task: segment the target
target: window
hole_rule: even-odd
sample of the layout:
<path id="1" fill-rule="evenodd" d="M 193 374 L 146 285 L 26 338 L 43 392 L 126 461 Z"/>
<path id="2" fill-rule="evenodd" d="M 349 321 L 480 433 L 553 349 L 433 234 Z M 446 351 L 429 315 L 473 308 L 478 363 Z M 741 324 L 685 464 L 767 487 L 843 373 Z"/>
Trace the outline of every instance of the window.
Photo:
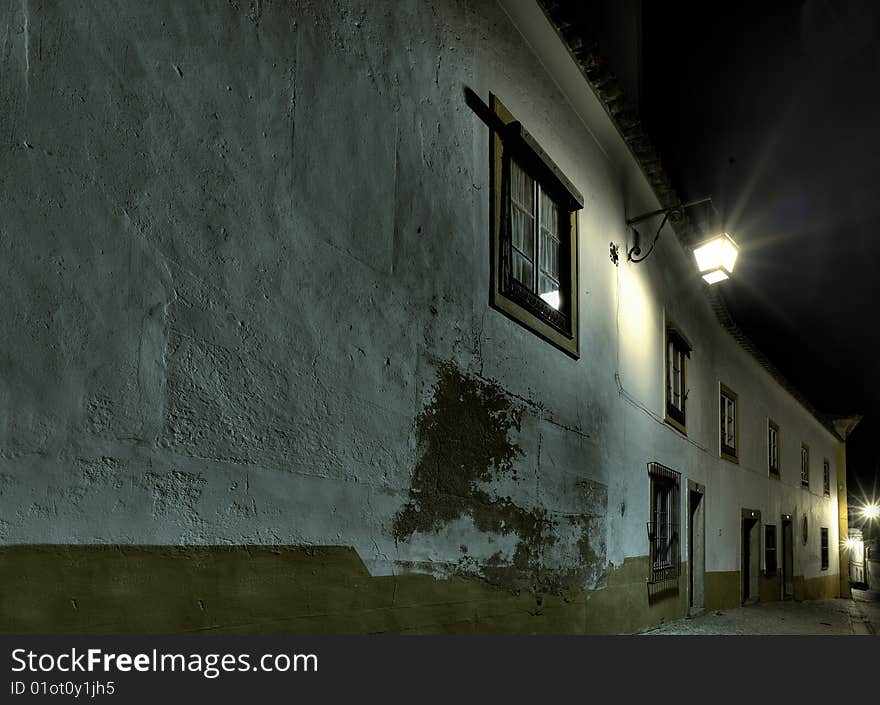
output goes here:
<path id="1" fill-rule="evenodd" d="M 765 525 L 765 572 L 768 577 L 775 577 L 777 573 L 776 533 L 776 527 L 773 525 Z"/>
<path id="2" fill-rule="evenodd" d="M 825 497 L 830 497 L 830 464 L 828 460 L 824 458 L 823 465 L 823 493 Z"/>
<path id="3" fill-rule="evenodd" d="M 737 396 L 734 392 L 722 384 L 720 388 L 720 451 L 721 457 L 738 463 L 738 429 Z"/>
<path id="4" fill-rule="evenodd" d="M 827 528 L 820 528 L 820 549 L 821 569 L 826 571 L 829 567 L 829 553 L 828 530 Z"/>
<path id="5" fill-rule="evenodd" d="M 688 393 L 686 383 L 686 360 L 690 354 L 691 348 L 683 336 L 673 328 L 668 327 L 666 331 L 666 367 L 665 371 L 666 387 L 666 421 L 684 433 L 686 433 L 686 404 Z"/>
<path id="6" fill-rule="evenodd" d="M 577 211 L 583 207 L 582 197 L 522 126 L 514 119 L 494 95 L 492 99 L 495 120 L 492 141 L 492 280 L 491 305 L 498 310 L 575 358 L 579 357 L 577 278 Z"/>
<path id="7" fill-rule="evenodd" d="M 809 462 L 809 449 L 806 444 L 802 444 L 801 451 L 801 485 L 808 488 L 810 483 Z"/>
<path id="8" fill-rule="evenodd" d="M 676 586 L 680 570 L 679 545 L 679 498 L 680 474 L 658 463 L 649 463 L 648 468 L 651 486 L 650 490 L 651 506 L 648 527 L 650 572 L 649 583 L 674 582 Z"/>
<path id="9" fill-rule="evenodd" d="M 770 475 L 774 476 L 778 478 L 780 475 L 780 468 L 779 459 L 780 455 L 779 446 L 779 427 L 772 419 L 768 419 L 768 468 Z"/>

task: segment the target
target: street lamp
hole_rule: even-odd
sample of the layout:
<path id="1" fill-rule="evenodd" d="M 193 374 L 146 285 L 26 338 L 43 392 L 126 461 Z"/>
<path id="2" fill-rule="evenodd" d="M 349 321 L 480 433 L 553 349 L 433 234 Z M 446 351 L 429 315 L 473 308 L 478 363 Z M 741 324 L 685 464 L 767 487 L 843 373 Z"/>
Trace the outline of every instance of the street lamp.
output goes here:
<path id="1" fill-rule="evenodd" d="M 874 503 L 863 506 L 862 511 L 863 518 L 870 519 L 874 519 L 880 517 L 880 506 Z"/>
<path id="2" fill-rule="evenodd" d="M 694 253 L 698 267 L 703 278 L 710 285 L 728 279 L 733 270 L 738 254 L 738 246 L 727 233 L 723 233 L 706 241 L 694 248 Z"/>
<path id="3" fill-rule="evenodd" d="M 653 251 L 662 230 L 667 222 L 678 223 L 684 220 L 685 210 L 697 205 L 711 203 L 711 197 L 707 197 L 650 212 L 627 220 L 625 224 L 633 230 L 633 244 L 627 251 L 627 260 L 634 263 L 644 261 Z M 726 232 L 698 244 L 693 250 L 701 276 L 710 285 L 728 279 L 733 270 L 738 254 L 738 246 Z M 643 221 L 661 215 L 663 216 L 650 247 L 646 253 L 642 253 L 640 232 L 634 227 Z M 617 247 L 611 243 L 611 259 L 617 265 Z"/>

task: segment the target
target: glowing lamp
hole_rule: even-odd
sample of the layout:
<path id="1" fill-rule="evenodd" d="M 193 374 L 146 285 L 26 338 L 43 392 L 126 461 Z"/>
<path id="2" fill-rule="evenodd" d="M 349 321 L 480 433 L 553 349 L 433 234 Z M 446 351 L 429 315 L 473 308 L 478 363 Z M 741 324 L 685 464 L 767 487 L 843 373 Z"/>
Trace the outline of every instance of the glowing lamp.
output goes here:
<path id="1" fill-rule="evenodd" d="M 728 234 L 724 233 L 702 243 L 694 248 L 694 253 L 700 273 L 705 281 L 710 285 L 727 279 L 733 271 L 738 253 L 738 246 Z"/>
<path id="2" fill-rule="evenodd" d="M 855 539 L 851 538 L 847 538 L 845 542 L 845 547 L 850 550 L 851 550 L 856 547 L 856 546 L 859 542 Z"/>

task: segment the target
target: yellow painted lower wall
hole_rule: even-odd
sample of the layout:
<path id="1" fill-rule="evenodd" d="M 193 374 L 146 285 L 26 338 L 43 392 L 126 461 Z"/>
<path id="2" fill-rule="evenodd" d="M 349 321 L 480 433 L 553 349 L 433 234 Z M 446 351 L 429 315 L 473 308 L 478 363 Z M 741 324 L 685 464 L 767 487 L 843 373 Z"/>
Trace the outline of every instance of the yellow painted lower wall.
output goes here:
<path id="1" fill-rule="evenodd" d="M 728 609 L 740 606 L 741 600 L 740 575 L 739 571 L 730 571 L 726 572 L 708 572 L 705 576 L 705 609 L 710 610 Z"/>
<path id="2" fill-rule="evenodd" d="M 0 632 L 21 634 L 224 633 L 268 634 L 273 633 L 459 633 L 566 634 L 635 632 L 685 615 L 685 590 L 649 602 L 645 579 L 649 562 L 646 557 L 630 559 L 617 568 L 609 568 L 606 589 L 555 596 L 511 592 L 472 578 L 437 579 L 420 573 L 372 578 L 353 549 L 341 547 L 189 547 L 70 545 L 48 546 L 0 547 Z"/>
<path id="3" fill-rule="evenodd" d="M 794 598 L 797 600 L 813 600 L 834 598 L 840 596 L 840 583 L 838 574 L 834 573 L 808 579 L 798 576 L 794 576 Z"/>
<path id="4" fill-rule="evenodd" d="M 263 634 L 408 633 L 581 634 L 632 633 L 683 617 L 687 614 L 686 567 L 683 563 L 677 590 L 648 596 L 648 557 L 630 558 L 618 567 L 609 566 L 606 589 L 538 597 L 528 592 L 515 593 L 472 578 L 437 579 L 423 574 L 371 577 L 353 548 L 339 547 L 165 547 L 159 546 L 44 545 L 0 547 L 0 633 L 30 634 L 217 633 Z M 740 606 L 739 572 L 705 574 L 706 609 L 725 609 Z M 815 599 L 837 595 L 837 574 L 795 582 L 797 599 Z"/>

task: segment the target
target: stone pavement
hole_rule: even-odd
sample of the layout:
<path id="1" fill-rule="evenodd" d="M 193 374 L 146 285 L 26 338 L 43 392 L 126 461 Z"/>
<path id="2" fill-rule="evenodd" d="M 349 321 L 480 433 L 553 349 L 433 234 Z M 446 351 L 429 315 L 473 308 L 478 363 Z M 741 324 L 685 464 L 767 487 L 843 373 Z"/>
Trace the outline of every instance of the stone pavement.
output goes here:
<path id="1" fill-rule="evenodd" d="M 815 601 L 762 603 L 738 608 L 707 612 L 701 615 L 669 623 L 643 633 L 649 635 L 867 635 L 880 634 L 880 592 L 863 591 L 853 589 L 853 600 L 841 598 Z"/>

